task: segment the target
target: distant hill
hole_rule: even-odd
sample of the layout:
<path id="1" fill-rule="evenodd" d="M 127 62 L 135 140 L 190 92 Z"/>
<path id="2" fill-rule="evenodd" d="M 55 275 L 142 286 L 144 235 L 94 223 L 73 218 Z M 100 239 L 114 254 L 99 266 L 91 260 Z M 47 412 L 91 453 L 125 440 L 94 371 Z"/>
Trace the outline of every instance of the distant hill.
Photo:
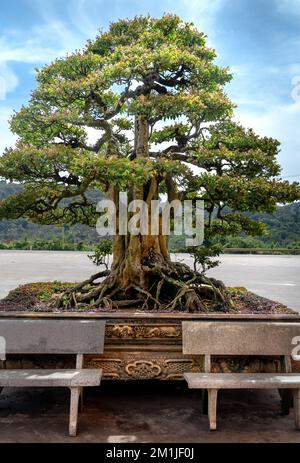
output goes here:
<path id="1" fill-rule="evenodd" d="M 22 187 L 20 185 L 11 183 L 7 183 L 3 181 L 0 181 L 0 200 L 3 199 L 4 199 L 9 196 L 17 193 L 21 191 L 22 191 Z"/>
<path id="2" fill-rule="evenodd" d="M 60 227 L 44 225 L 39 225 L 30 223 L 22 218 L 17 220 L 4 220 L 0 221 L 0 243 L 14 247 L 27 249 L 29 247 L 41 249 L 87 249 L 100 242 L 95 229 L 84 225 L 80 225 Z M 269 228 L 269 232 L 267 236 L 258 238 L 245 236 L 227 238 L 223 244 L 227 247 L 300 247 L 300 202 L 294 204 L 285 206 L 281 206 L 272 214 L 265 213 L 247 214 L 255 219 L 265 223 Z M 21 191 L 21 186 L 16 184 L 10 184 L 0 181 L 0 199 L 4 199 L 10 195 Z M 172 250 L 177 250 L 183 246 L 183 241 L 181 237 L 171 237 L 170 241 Z"/>
<path id="3" fill-rule="evenodd" d="M 0 221 L 0 243 L 7 245 L 12 242 L 12 247 L 26 249 L 31 247 L 34 249 L 80 249 L 91 248 L 91 246 L 99 243 L 99 237 L 96 232 L 95 228 L 89 227 L 85 225 L 76 225 L 72 226 L 58 227 L 51 225 L 40 225 L 28 222 L 25 218 L 21 218 L 16 220 L 4 220 Z M 0 181 L 0 200 L 17 193 L 21 191 L 22 187 L 16 184 L 10 184 Z"/>
<path id="4" fill-rule="evenodd" d="M 294 204 L 278 207 L 275 213 L 271 214 L 265 213 L 259 213 L 250 215 L 256 220 L 258 220 L 266 224 L 269 228 L 270 232 L 268 236 L 260 238 L 262 242 L 269 244 L 272 243 L 275 245 L 284 247 L 289 245 L 294 244 L 300 247 L 300 202 L 294 203 Z"/>

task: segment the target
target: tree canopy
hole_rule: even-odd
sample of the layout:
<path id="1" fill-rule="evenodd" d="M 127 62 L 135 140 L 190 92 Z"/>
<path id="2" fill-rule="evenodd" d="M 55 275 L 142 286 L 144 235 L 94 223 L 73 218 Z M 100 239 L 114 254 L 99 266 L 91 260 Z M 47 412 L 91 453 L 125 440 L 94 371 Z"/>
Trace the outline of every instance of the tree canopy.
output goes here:
<path id="1" fill-rule="evenodd" d="M 111 24 L 108 32 L 102 32 L 82 50 L 77 51 L 46 66 L 37 73 L 37 88 L 32 94 L 29 103 L 12 117 L 11 130 L 18 135 L 17 147 L 6 150 L 0 161 L 0 178 L 24 184 L 22 192 L 0 201 L 0 218 L 16 218 L 21 216 L 40 223 L 80 223 L 95 225 L 98 215 L 94 204 L 87 195 L 88 188 L 98 188 L 114 199 L 117 191 L 128 191 L 132 197 L 149 201 L 166 192 L 169 199 L 204 199 L 207 216 L 205 236 L 207 242 L 216 235 L 232 235 L 244 232 L 255 235 L 263 233 L 265 226 L 242 213 L 274 211 L 278 203 L 288 203 L 300 198 L 300 185 L 278 179 L 281 170 L 278 162 L 279 142 L 271 138 L 261 137 L 234 121 L 234 105 L 225 93 L 224 87 L 232 78 L 230 71 L 215 64 L 216 52 L 207 46 L 205 35 L 197 30 L 193 24 L 184 22 L 175 15 L 165 15 L 161 18 L 140 17 Z M 162 279 L 166 287 L 188 278 L 186 268 L 183 272 L 170 264 L 166 241 L 161 236 L 157 238 L 131 237 L 125 241 L 116 236 L 114 247 L 114 262 L 108 286 L 112 289 L 116 283 L 125 290 L 130 287 L 160 305 L 159 296 L 148 289 Z M 182 290 L 181 283 L 165 306 L 175 307 L 177 303 L 203 309 L 202 304 L 187 284 Z M 114 277 L 117 270 L 122 273 L 121 279 Z"/>

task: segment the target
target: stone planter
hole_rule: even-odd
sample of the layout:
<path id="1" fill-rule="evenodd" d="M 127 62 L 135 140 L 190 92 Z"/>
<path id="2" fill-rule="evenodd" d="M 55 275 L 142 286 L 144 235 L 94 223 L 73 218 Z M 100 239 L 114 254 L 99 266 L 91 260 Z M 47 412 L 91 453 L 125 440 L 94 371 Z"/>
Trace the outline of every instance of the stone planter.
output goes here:
<path id="1" fill-rule="evenodd" d="M 104 379 L 115 380 L 182 380 L 184 372 L 203 372 L 203 357 L 182 355 L 181 324 L 182 320 L 233 320 L 238 320 L 247 323 L 251 321 L 300 322 L 300 315 L 271 315 L 185 314 L 160 314 L 124 312 L 96 314 L 81 313 L 76 314 L 72 313 L 57 314 L 51 313 L 25 313 L 0 312 L 0 318 L 21 318 L 25 319 L 40 318 L 56 319 L 65 318 L 101 318 L 106 320 L 105 350 L 103 355 L 87 355 L 84 359 L 85 367 L 98 367 L 104 370 Z M 281 359 L 272 357 L 257 358 L 249 357 L 219 357 L 213 358 L 212 369 L 216 372 L 280 372 L 282 367 Z M 50 368 L 56 366 L 60 368 L 74 367 L 74 358 L 69 356 L 42 356 L 34 355 L 15 356 L 9 355 L 6 361 L 6 368 Z M 300 371 L 300 365 L 293 362 L 293 371 Z"/>

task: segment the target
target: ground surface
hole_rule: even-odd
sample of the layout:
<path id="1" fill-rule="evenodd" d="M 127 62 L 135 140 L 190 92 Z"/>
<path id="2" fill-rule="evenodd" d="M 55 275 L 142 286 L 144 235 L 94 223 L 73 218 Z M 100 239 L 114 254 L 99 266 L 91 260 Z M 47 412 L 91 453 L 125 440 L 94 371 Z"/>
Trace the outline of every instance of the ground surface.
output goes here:
<path id="1" fill-rule="evenodd" d="M 300 256 L 272 256 L 250 255 L 225 255 L 221 257 L 222 265 L 208 274 L 221 279 L 229 286 L 246 286 L 251 291 L 260 295 L 280 302 L 300 312 Z M 86 253 L 74 252 L 8 251 L 0 251 L 0 299 L 6 295 L 8 291 L 19 285 L 27 282 L 56 280 L 67 281 L 81 281 L 95 272 L 95 267 L 90 260 L 86 257 Z M 177 255 L 176 259 L 191 263 L 191 259 L 185 255 Z"/>
<path id="2" fill-rule="evenodd" d="M 202 415 L 200 393 L 196 391 L 189 391 L 185 383 L 115 383 L 103 383 L 100 388 L 85 391 L 85 408 L 79 419 L 78 435 L 76 439 L 68 436 L 68 417 L 69 395 L 67 390 L 53 389 L 49 390 L 4 390 L 0 396 L 0 442 L 37 442 L 125 442 L 152 443 L 235 442 L 285 442 L 300 443 L 300 432 L 294 428 L 293 412 L 288 416 L 281 416 L 278 391 L 224 391 L 220 393 L 218 419 L 219 431 L 209 432 L 207 417 Z"/>
<path id="3" fill-rule="evenodd" d="M 75 283 L 43 282 L 36 283 L 28 283 L 10 291 L 8 295 L 0 301 L 0 312 L 33 312 L 64 313 L 67 309 L 67 312 L 82 313 L 122 313 L 122 309 L 114 307 L 109 308 L 100 305 L 96 307 L 86 304 L 79 307 L 73 306 L 66 309 L 62 306 L 58 307 L 56 302 L 63 292 L 73 286 Z M 263 297 L 250 292 L 243 288 L 237 288 L 227 287 L 227 290 L 230 294 L 232 306 L 220 308 L 217 311 L 210 301 L 205 303 L 205 313 L 202 309 L 200 313 L 248 314 L 295 314 L 297 313 L 281 303 Z M 163 312 L 159 309 L 144 309 L 141 307 L 126 308 L 126 313 L 149 313 L 153 314 Z M 175 314 L 182 313 L 197 313 L 197 311 L 186 310 L 185 308 L 175 310 L 171 309 L 164 309 L 163 313 Z"/>
<path id="4" fill-rule="evenodd" d="M 67 390 L 54 389 L 46 390 L 22 389 L 18 390 L 4 389 L 0 397 L 0 442 L 151 442 L 155 443 L 222 442 L 300 442 L 300 432 L 295 430 L 293 416 L 281 416 L 279 397 L 277 391 L 224 391 L 220 393 L 218 420 L 219 429 L 216 433 L 208 432 L 207 417 L 201 414 L 201 400 L 199 391 L 190 391 L 184 383 L 132 383 L 104 383 L 101 388 L 86 390 L 85 395 L 85 409 L 79 420 L 79 431 L 77 439 L 68 437 L 68 418 L 69 394 Z M 300 312 L 300 256 L 247 256 L 227 255 L 222 257 L 223 265 L 211 273 L 218 278 L 222 277 L 226 284 L 233 286 L 247 286 L 250 290 L 269 298 L 276 299 L 292 307 Z M 0 297 L 5 296 L 11 288 L 29 281 L 69 280 L 81 280 L 94 272 L 94 268 L 84 253 L 8 252 L 1 251 L 0 256 Z"/>

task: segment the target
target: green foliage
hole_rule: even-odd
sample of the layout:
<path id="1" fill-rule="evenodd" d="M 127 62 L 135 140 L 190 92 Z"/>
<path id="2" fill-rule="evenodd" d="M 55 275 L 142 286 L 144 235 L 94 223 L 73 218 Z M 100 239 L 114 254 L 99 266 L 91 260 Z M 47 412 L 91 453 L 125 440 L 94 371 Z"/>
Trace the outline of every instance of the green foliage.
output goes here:
<path id="1" fill-rule="evenodd" d="M 96 232 L 95 228 L 80 224 L 71 226 L 59 227 L 51 225 L 41 225 L 29 223 L 25 218 L 14 220 L 0 220 L 0 249 L 27 249 L 58 250 L 84 250 L 89 251 L 96 248 L 99 238 Z M 292 205 L 277 207 L 273 213 L 247 213 L 250 219 L 264 224 L 267 229 L 266 235 L 254 237 L 241 234 L 236 236 L 228 235 L 214 238 L 214 242 L 221 243 L 224 248 L 300 248 L 300 202 Z M 9 184 L 0 181 L 0 197 L 4 199 L 13 194 L 22 190 L 19 184 Z M 170 236 L 170 251 L 175 252 L 184 251 L 185 236 Z M 100 193 L 92 191 L 88 194 L 97 202 Z"/>
<path id="2" fill-rule="evenodd" d="M 96 266 L 102 266 L 104 265 L 108 269 L 109 257 L 112 253 L 112 242 L 108 240 L 102 240 L 96 247 L 94 254 L 88 256 Z"/>
<path id="3" fill-rule="evenodd" d="M 264 247 L 264 244 L 261 239 L 256 238 L 249 236 L 244 236 L 229 236 L 225 238 L 224 243 L 224 247 L 229 248 L 253 248 L 255 249 Z"/>
<path id="4" fill-rule="evenodd" d="M 203 275 L 209 270 L 219 265 L 220 261 L 212 259 L 219 256 L 223 249 L 221 245 L 214 245 L 206 246 L 204 245 L 202 246 L 187 248 L 187 250 L 194 259 L 194 271 L 200 271 Z"/>
<path id="5" fill-rule="evenodd" d="M 94 226 L 98 217 L 95 201 L 87 193 L 98 188 L 105 193 L 114 185 L 120 190 L 132 191 L 133 187 L 144 185 L 154 176 L 162 193 L 171 177 L 179 199 L 201 199 L 205 201 L 206 217 L 206 239 L 211 240 L 244 234 L 263 235 L 266 231 L 265 225 L 246 213 L 270 213 L 275 211 L 278 203 L 285 204 L 300 199 L 300 184 L 280 180 L 280 167 L 278 163 L 279 141 L 270 138 L 262 137 L 232 121 L 234 105 L 225 94 L 224 87 L 232 78 L 230 71 L 215 64 L 216 52 L 206 45 L 206 37 L 190 23 L 185 23 L 178 16 L 165 14 L 162 18 L 139 17 L 114 23 L 93 41 L 89 41 L 84 49 L 57 60 L 41 69 L 37 76 L 37 88 L 32 94 L 29 103 L 13 116 L 10 127 L 18 137 L 16 149 L 7 149 L 0 159 L 0 178 L 22 184 L 22 189 L 16 188 L 12 196 L 0 199 L 0 219 L 17 219 L 21 217 L 40 224 L 82 224 Z M 146 121 L 150 131 L 148 143 L 149 150 L 141 159 L 137 155 L 134 139 L 135 121 L 141 118 Z M 99 135 L 94 145 L 88 142 L 88 134 L 91 129 Z"/>

